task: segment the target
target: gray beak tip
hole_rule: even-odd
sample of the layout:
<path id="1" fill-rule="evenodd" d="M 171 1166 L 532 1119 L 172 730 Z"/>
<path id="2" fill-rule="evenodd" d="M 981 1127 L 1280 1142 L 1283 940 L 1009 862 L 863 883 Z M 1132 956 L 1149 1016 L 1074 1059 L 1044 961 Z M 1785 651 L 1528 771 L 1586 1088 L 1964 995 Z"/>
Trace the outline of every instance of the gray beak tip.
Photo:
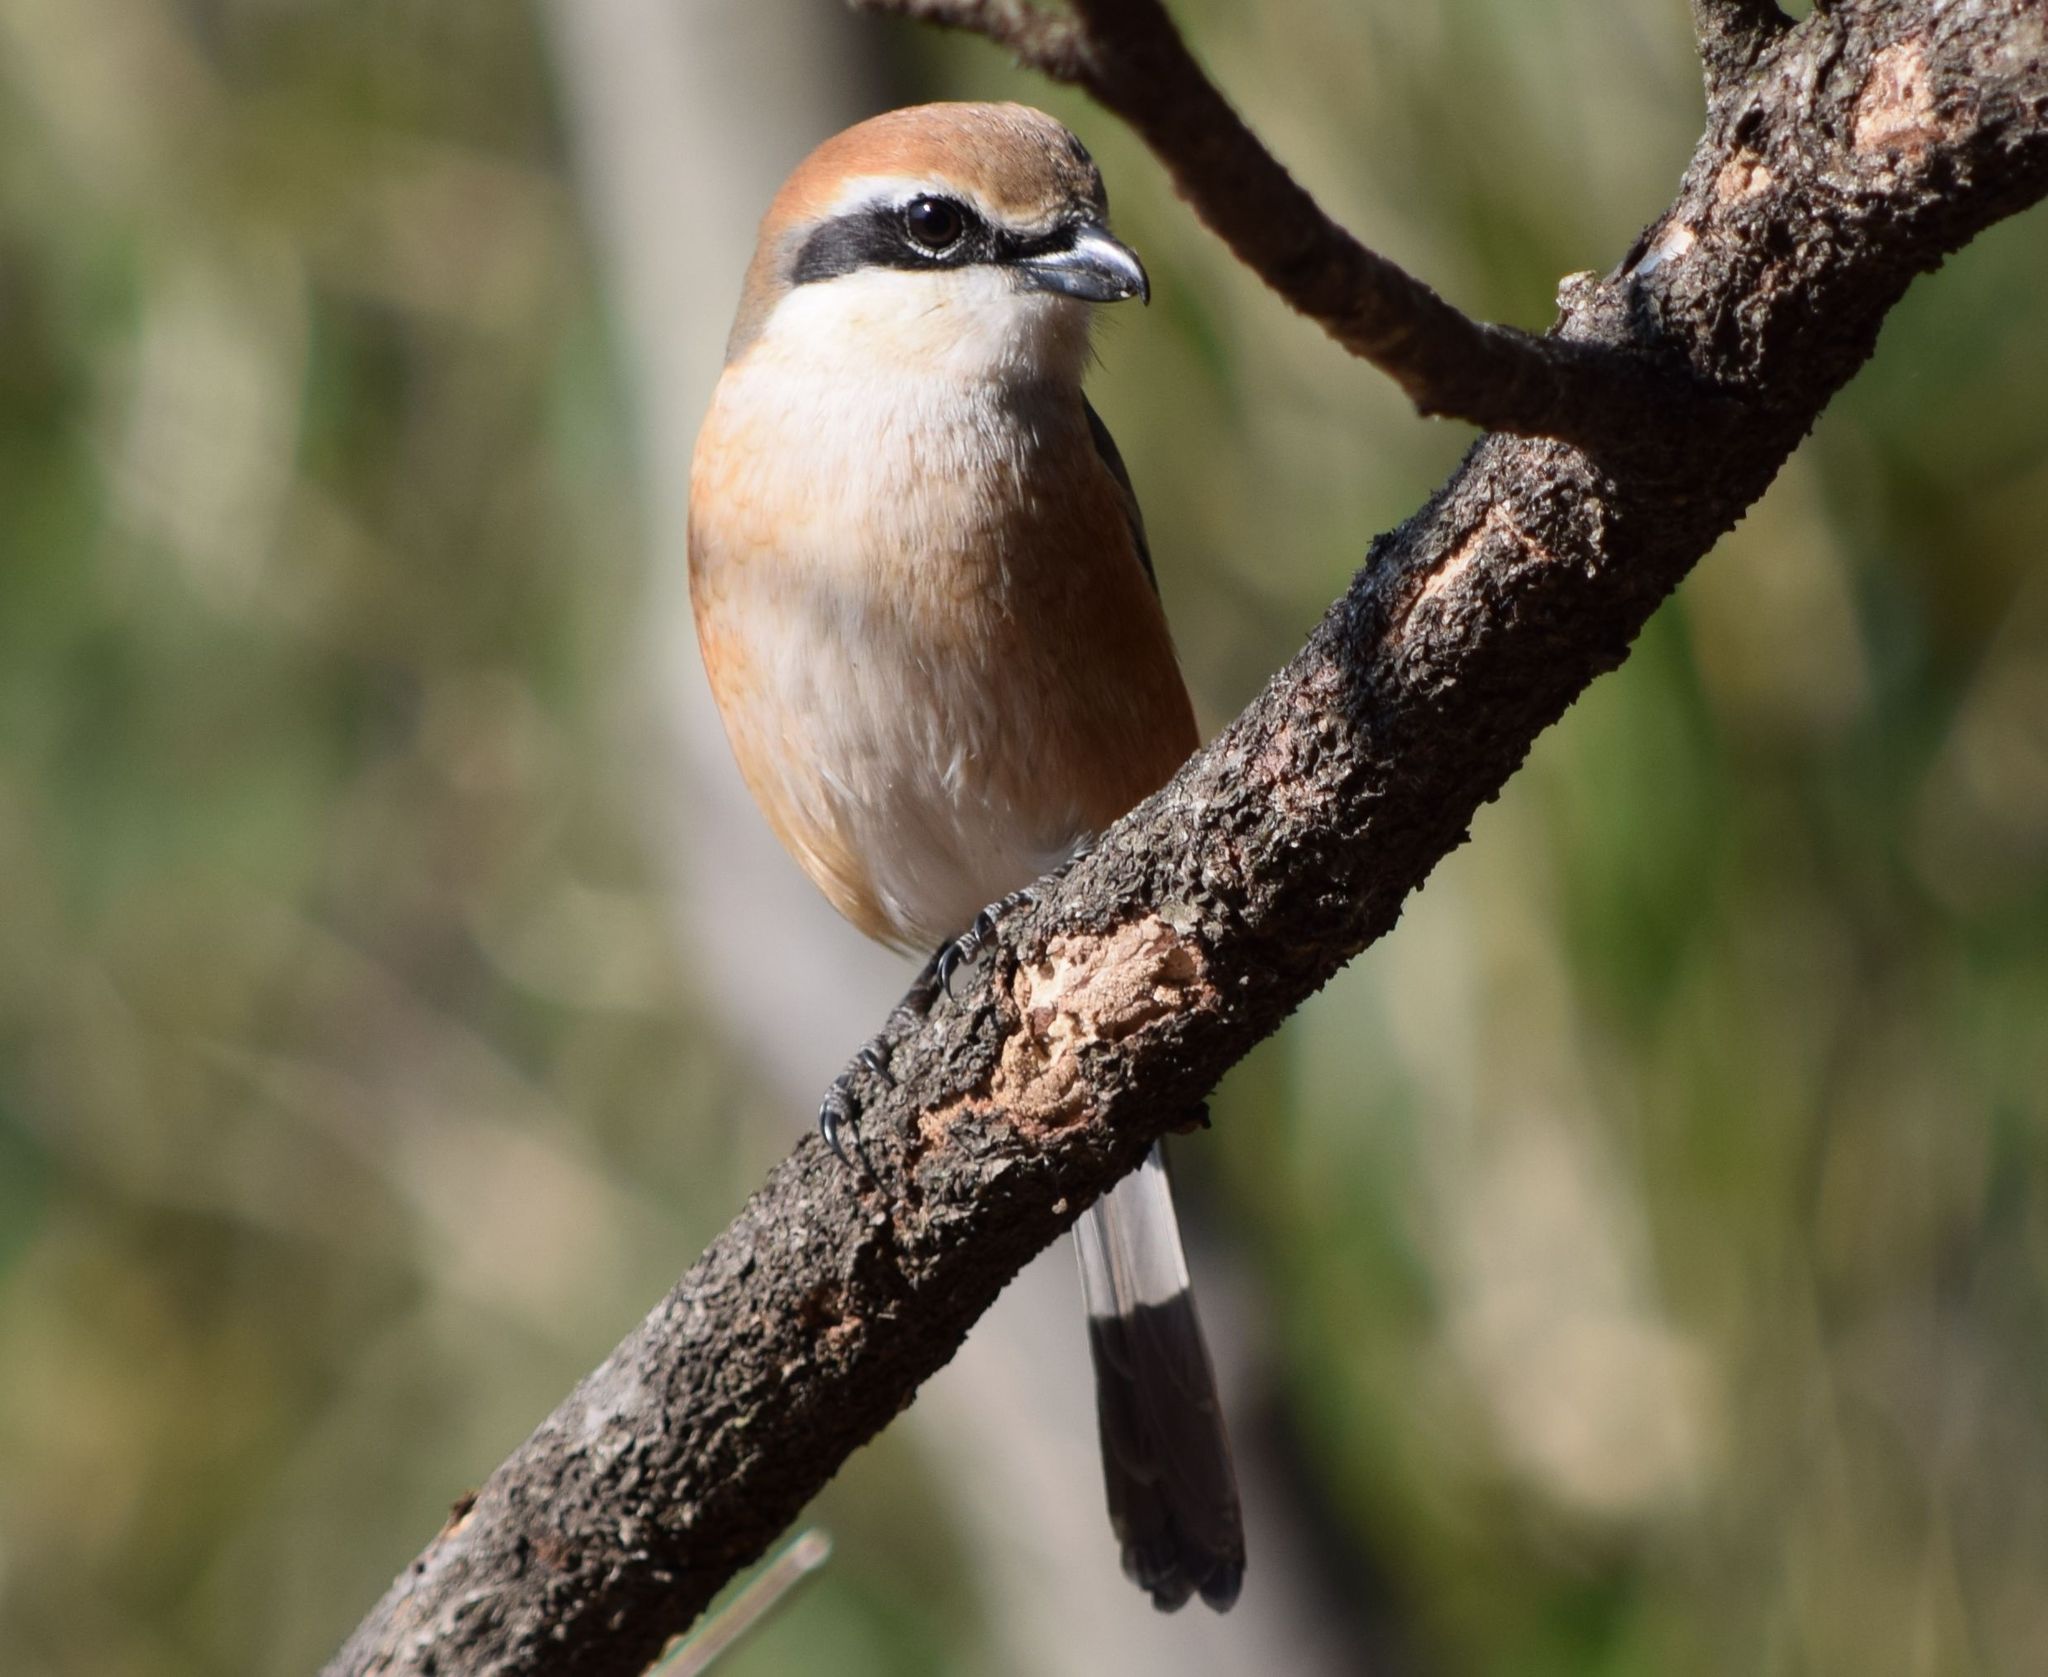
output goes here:
<path id="1" fill-rule="evenodd" d="M 1112 303 L 1135 297 L 1149 305 L 1150 293 L 1149 278 L 1137 254 L 1098 224 L 1088 223 L 1075 228 L 1064 246 L 1025 258 L 1018 266 L 1034 286 L 1093 303 Z"/>

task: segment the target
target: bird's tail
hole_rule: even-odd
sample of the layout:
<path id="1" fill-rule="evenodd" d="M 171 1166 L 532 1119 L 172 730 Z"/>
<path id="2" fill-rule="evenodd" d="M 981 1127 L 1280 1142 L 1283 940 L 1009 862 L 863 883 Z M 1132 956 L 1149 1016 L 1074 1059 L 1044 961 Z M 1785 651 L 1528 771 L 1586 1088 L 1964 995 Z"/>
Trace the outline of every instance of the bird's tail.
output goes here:
<path id="1" fill-rule="evenodd" d="M 1075 1228 L 1097 1389 L 1099 1427 L 1110 1520 L 1122 1547 L 1123 1570 L 1164 1610 L 1178 1609 L 1196 1592 L 1216 1611 L 1227 1610 L 1237 1598 L 1245 1563 L 1241 1509 L 1218 1394 L 1195 1308 L 1162 1150 L 1155 1146 L 1141 1167 L 1088 1210 Z"/>

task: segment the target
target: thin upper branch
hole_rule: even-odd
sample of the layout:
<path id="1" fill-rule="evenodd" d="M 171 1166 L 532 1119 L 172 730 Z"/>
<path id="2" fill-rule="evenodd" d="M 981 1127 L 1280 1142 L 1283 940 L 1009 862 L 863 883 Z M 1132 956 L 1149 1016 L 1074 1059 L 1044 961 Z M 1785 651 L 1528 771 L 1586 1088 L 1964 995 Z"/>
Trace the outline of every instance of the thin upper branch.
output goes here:
<path id="1" fill-rule="evenodd" d="M 1646 617 L 1765 487 L 1832 395 L 1870 353 L 1884 318 L 1912 280 L 1984 228 L 2048 195 L 2048 15 L 2036 0 L 1862 0 L 1806 23 L 1747 90 L 1741 120 L 1714 120 L 1670 206 L 1612 275 L 1573 294 L 1565 330 L 1633 356 L 1658 332 L 1709 382 L 1745 392 L 1749 423 L 1704 441 L 1682 414 L 1657 427 L 1618 467 L 1550 443 L 1491 436 L 1413 519 L 1383 539 L 1305 647 L 1250 708 L 1000 936 L 976 994 L 896 1033 L 889 1088 L 868 1085 L 861 1133 L 878 1180 L 862 1183 L 810 1140 L 786 1160 L 664 1301 L 490 1479 L 364 1620 L 329 1672 L 635 1673 L 792 1520 L 850 1453 L 892 1419 L 1012 1275 L 1344 962 L 1392 926 L 1400 906 L 1588 681 L 1619 663 Z"/>
<path id="2" fill-rule="evenodd" d="M 1648 345 L 1628 350 L 1475 321 L 1334 221 L 1271 153 L 1202 70 L 1159 0 L 1075 0 L 1071 13 L 1052 13 L 1011 0 L 853 0 L 856 5 L 982 34 L 1055 79 L 1078 85 L 1131 124 L 1150 145 L 1199 216 L 1253 272 L 1349 351 L 1390 375 L 1423 415 L 1459 418 L 1493 431 L 1571 441 L 1603 454 L 1630 447 L 1648 425 L 1670 420 L 1674 409 L 1704 398 Z"/>
<path id="3" fill-rule="evenodd" d="M 1082 70 L 1083 34 L 1073 17 L 1041 9 L 1024 0 L 853 0 L 853 4 L 944 27 L 977 33 L 1008 48 L 1023 65 L 1060 80 L 1077 81 Z"/>

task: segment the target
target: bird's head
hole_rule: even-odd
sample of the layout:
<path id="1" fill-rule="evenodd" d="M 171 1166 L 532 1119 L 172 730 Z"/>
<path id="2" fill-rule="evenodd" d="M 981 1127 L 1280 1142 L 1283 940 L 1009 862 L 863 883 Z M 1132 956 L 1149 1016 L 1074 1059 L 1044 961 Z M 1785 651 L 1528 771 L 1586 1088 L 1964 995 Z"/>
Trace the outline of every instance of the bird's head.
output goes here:
<path id="1" fill-rule="evenodd" d="M 1089 305 L 1150 296 L 1146 274 L 1136 255 L 1106 230 L 1107 206 L 1101 175 L 1084 147 L 1063 125 L 1040 111 L 1014 104 L 947 103 L 895 110 L 848 129 L 817 148 L 789 177 L 765 215 L 728 350 L 729 364 L 764 344 L 826 364 L 913 369 L 968 378 L 1078 378 L 1086 358 Z"/>

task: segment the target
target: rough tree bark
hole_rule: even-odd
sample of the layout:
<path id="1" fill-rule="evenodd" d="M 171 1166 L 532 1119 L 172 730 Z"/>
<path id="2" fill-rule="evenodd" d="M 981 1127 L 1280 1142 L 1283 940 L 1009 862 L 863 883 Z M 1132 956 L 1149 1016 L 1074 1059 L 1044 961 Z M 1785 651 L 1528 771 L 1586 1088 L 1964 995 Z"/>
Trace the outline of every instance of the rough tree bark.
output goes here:
<path id="1" fill-rule="evenodd" d="M 1707 126 L 1674 200 L 1610 274 L 1567 279 L 1551 341 L 1588 348 L 1572 366 L 1642 368 L 1608 383 L 1632 421 L 1555 427 L 1593 445 L 1489 435 L 1415 517 L 1374 543 L 1351 587 L 1264 695 L 1032 908 L 1007 920 L 972 991 L 898 1033 L 888 1083 L 868 1081 L 863 1131 L 876 1180 L 860 1180 L 811 1141 L 797 1148 L 661 1304 L 491 1478 L 397 1581 L 330 1666 L 332 1672 L 637 1672 L 781 1531 L 854 1449 L 890 1421 L 1017 1270 L 1343 963 L 1392 926 L 1401 905 L 1585 684 L 1619 662 L 1651 611 L 1760 494 L 1830 398 L 1871 352 L 1884 317 L 1911 281 L 1986 227 L 2048 194 L 2048 11 L 2039 0 L 1840 0 L 1793 26 L 1754 0 L 1694 0 L 1709 88 Z M 899 0 L 895 7 L 1073 54 L 1066 67 L 1147 134 L 1205 219 L 1257 244 L 1260 205 L 1203 162 L 1228 141 L 1143 117 L 1156 54 L 1107 51 L 1128 29 L 1165 26 L 1154 0 L 1087 0 L 1052 24 L 1011 0 Z"/>

